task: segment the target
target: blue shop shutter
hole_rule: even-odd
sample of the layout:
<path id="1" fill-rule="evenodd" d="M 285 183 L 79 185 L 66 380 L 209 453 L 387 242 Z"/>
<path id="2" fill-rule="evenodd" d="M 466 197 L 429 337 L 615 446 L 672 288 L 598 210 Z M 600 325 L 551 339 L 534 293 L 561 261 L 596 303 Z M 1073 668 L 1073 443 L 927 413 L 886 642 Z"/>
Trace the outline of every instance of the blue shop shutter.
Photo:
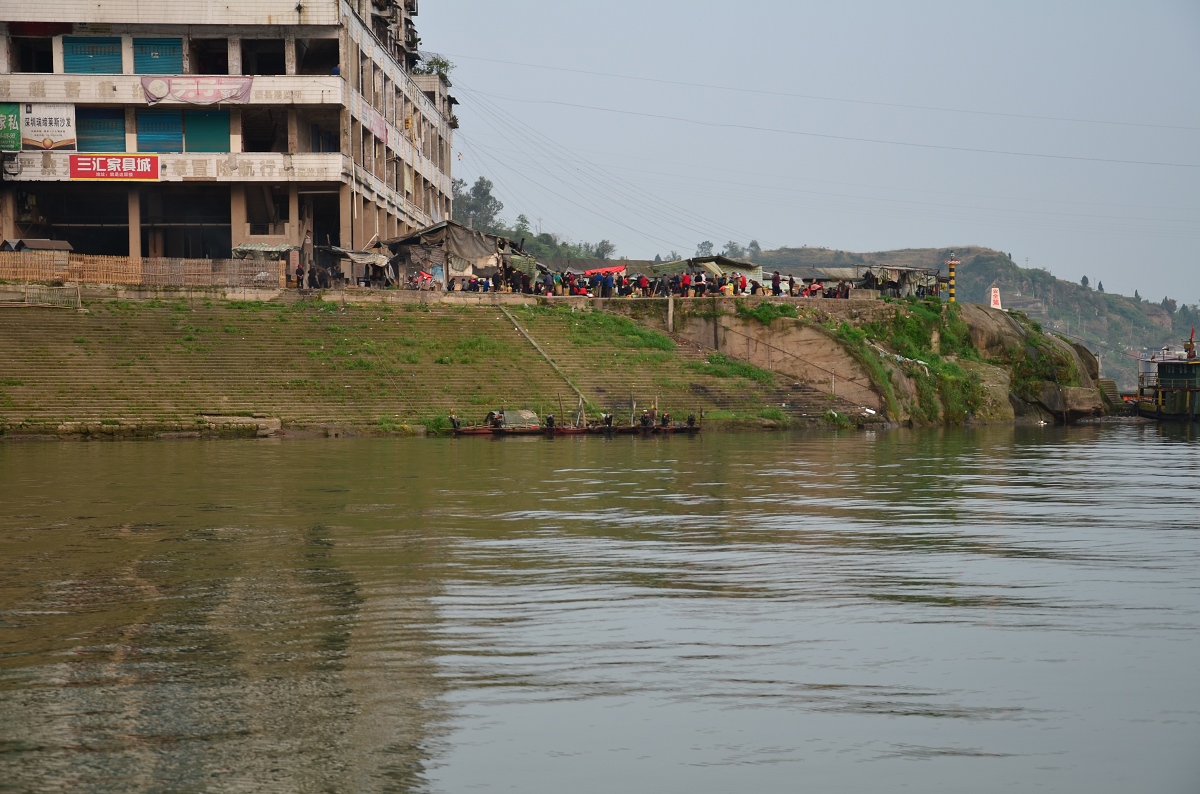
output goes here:
<path id="1" fill-rule="evenodd" d="M 181 38 L 133 38 L 134 70 L 136 74 L 167 74 L 178 75 L 183 73 L 183 47 Z"/>
<path id="2" fill-rule="evenodd" d="M 122 46 L 120 37 L 63 37 L 64 72 L 74 74 L 122 74 Z"/>
<path id="3" fill-rule="evenodd" d="M 82 152 L 96 152 L 117 153 L 126 151 L 125 134 L 125 115 L 123 109 L 76 108 L 76 126 L 78 150 Z"/>
<path id="4" fill-rule="evenodd" d="M 137 110 L 137 132 L 138 150 L 142 152 L 183 153 L 183 125 L 182 110 L 158 110 Z"/>
<path id="5" fill-rule="evenodd" d="M 225 110 L 188 110 L 184 115 L 186 133 L 185 138 L 187 152 L 230 152 L 230 125 L 229 112 Z"/>

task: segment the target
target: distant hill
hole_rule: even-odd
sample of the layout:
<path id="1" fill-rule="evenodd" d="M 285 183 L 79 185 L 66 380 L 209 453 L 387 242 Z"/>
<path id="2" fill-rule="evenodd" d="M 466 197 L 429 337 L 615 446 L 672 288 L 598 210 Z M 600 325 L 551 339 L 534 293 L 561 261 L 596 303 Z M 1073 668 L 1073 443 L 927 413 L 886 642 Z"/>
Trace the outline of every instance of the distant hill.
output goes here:
<path id="1" fill-rule="evenodd" d="M 810 267 L 876 264 L 942 269 L 952 249 L 961 263 L 957 273 L 957 294 L 960 301 L 987 303 L 991 286 L 999 286 L 1005 308 L 1021 310 L 1050 330 L 1082 340 L 1102 356 L 1106 376 L 1116 378 L 1123 391 L 1136 388 L 1136 365 L 1130 351 L 1158 348 L 1185 338 L 1200 318 L 1197 306 L 1177 306 L 1174 300 L 1155 303 L 1097 290 L 1056 278 L 1048 270 L 1021 268 L 1006 253 L 983 247 L 964 246 L 938 249 L 906 249 L 868 253 L 857 253 L 819 248 L 785 248 L 761 252 L 757 261 L 767 271 L 779 270 L 785 274 L 791 270 Z"/>

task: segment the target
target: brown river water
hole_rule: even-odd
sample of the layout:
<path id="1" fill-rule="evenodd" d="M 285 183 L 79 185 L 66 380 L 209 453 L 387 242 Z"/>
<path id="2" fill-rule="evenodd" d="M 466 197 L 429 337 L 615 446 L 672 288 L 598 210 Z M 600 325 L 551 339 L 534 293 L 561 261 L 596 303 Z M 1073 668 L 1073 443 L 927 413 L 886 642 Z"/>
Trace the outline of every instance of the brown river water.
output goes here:
<path id="1" fill-rule="evenodd" d="M 444 439 L 0 444 L 0 791 L 33 792 L 611 792 L 1198 792 L 1200 779 L 1200 439 L 1187 427 L 1116 427 L 711 435 L 694 438 Z"/>

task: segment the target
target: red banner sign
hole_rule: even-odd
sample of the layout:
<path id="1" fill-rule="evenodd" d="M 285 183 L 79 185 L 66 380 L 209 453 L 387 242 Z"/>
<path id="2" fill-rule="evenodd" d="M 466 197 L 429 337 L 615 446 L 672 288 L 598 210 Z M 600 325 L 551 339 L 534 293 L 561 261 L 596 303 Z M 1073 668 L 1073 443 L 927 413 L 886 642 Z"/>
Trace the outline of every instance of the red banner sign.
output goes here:
<path id="1" fill-rule="evenodd" d="M 114 180 L 160 181 L 159 155 L 155 154 L 87 154 L 85 155 L 70 155 L 69 171 L 71 180 L 89 180 L 93 181 Z"/>

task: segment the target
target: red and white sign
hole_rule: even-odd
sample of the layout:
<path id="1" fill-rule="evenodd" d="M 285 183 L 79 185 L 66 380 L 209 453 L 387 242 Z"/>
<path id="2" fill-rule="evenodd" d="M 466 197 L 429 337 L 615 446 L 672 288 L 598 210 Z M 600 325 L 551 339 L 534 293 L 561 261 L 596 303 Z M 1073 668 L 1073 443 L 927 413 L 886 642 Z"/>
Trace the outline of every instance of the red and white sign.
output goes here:
<path id="1" fill-rule="evenodd" d="M 1002 310 L 1000 291 L 999 287 L 991 287 L 991 308 Z"/>
<path id="2" fill-rule="evenodd" d="M 70 155 L 69 171 L 71 180 L 82 180 L 99 181 L 112 180 L 159 181 L 160 177 L 159 155 L 155 154 L 88 154 L 86 155 Z"/>

